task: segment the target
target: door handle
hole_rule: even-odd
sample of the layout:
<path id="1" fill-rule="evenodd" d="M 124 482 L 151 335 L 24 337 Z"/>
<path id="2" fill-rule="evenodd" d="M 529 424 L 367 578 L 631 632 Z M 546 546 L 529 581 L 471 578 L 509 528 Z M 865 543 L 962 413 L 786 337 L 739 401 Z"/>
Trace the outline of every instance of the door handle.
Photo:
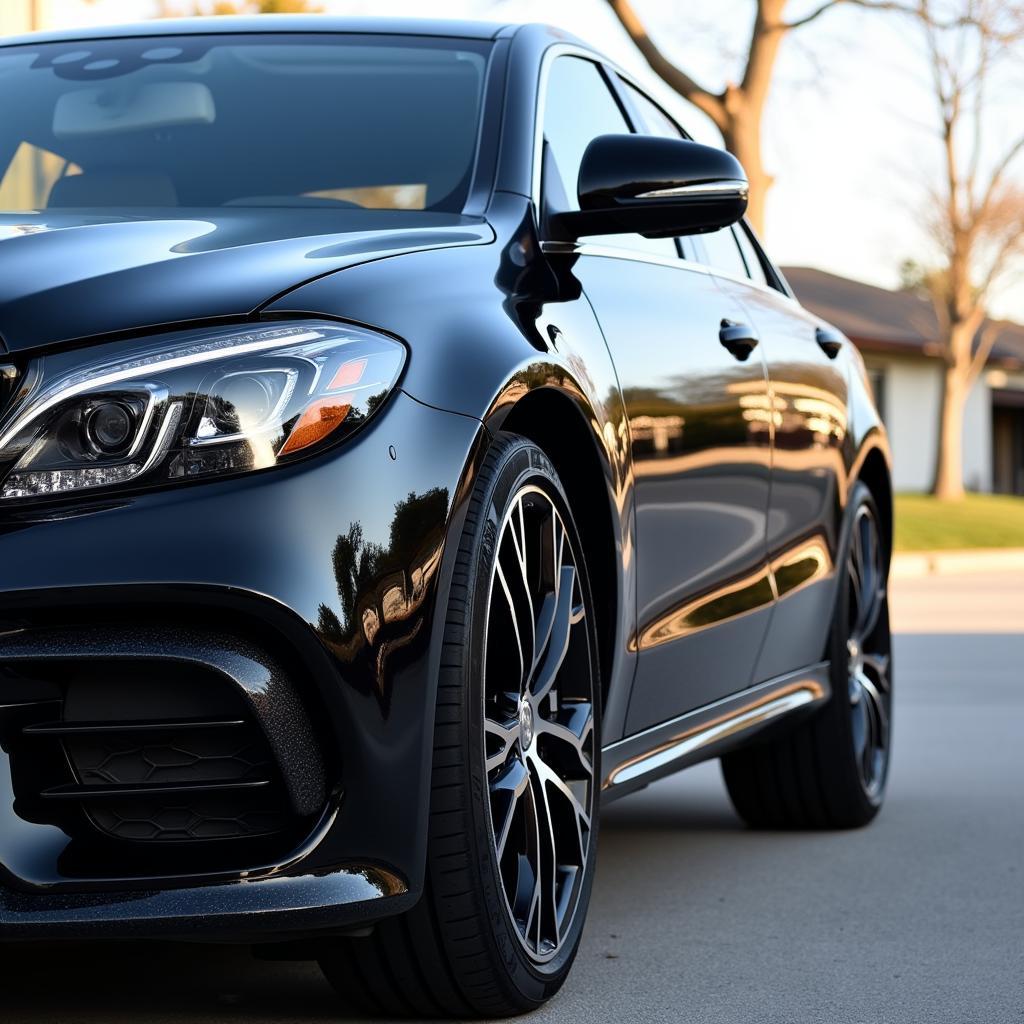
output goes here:
<path id="1" fill-rule="evenodd" d="M 719 339 L 722 345 L 739 361 L 746 361 L 752 352 L 758 345 L 759 339 L 755 331 L 749 326 L 723 318 L 719 333 Z"/>
<path id="2" fill-rule="evenodd" d="M 842 347 L 844 340 L 844 336 L 839 332 L 831 328 L 817 327 L 815 334 L 817 343 L 820 347 L 830 359 L 835 359 L 838 355 Z"/>

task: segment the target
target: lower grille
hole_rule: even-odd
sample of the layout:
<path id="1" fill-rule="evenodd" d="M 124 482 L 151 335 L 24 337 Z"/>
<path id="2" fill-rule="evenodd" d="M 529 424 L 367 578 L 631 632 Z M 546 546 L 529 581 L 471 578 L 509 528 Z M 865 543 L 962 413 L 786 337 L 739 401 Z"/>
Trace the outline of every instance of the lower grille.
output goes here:
<path id="1" fill-rule="evenodd" d="M 293 763 L 281 761 L 280 736 L 272 743 L 261 712 L 245 691 L 208 662 L 148 657 L 104 657 L 85 649 L 85 659 L 38 656 L 39 646 L 7 640 L 9 659 L 0 659 L 0 745 L 9 757 L 17 817 L 34 825 L 58 826 L 71 840 L 59 869 L 63 877 L 141 877 L 247 868 L 288 853 L 305 836 L 323 809 L 323 781 L 317 781 L 318 752 L 308 730 L 288 745 Z M 282 720 L 298 730 L 306 719 L 292 696 Z M 283 773 L 295 764 L 313 767 L 291 779 Z M 82 650 L 77 639 L 63 649 Z"/>
<path id="2" fill-rule="evenodd" d="M 288 818 L 281 810 L 277 771 L 265 741 L 251 722 L 238 718 L 163 722 L 49 722 L 24 727 L 25 736 L 60 738 L 79 782 L 47 788 L 39 794 L 42 801 L 77 801 L 99 829 L 113 837 L 143 842 L 192 841 L 267 836 L 283 830 Z"/>

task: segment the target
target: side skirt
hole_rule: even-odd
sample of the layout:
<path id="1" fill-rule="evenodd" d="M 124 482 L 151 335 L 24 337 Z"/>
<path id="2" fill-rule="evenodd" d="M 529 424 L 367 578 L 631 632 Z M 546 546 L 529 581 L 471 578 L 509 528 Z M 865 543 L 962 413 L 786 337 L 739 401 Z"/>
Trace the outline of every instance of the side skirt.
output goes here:
<path id="1" fill-rule="evenodd" d="M 602 785 L 602 804 L 641 788 L 650 782 L 701 761 L 717 757 L 748 741 L 759 732 L 797 714 L 803 713 L 824 703 L 830 697 L 829 662 L 825 661 L 765 682 L 604 747 L 602 753 L 605 775 Z"/>

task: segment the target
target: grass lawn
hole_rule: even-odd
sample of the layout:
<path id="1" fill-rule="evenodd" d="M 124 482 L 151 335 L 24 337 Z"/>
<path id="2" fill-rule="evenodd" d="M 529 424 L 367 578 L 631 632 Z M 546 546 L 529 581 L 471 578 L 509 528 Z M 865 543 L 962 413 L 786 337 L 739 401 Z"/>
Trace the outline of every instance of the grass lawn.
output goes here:
<path id="1" fill-rule="evenodd" d="M 899 551 L 977 548 L 1024 547 L 1024 498 L 1000 495 L 969 495 L 961 502 L 939 502 L 928 496 L 916 494 L 898 494 L 895 498 L 895 546 Z"/>

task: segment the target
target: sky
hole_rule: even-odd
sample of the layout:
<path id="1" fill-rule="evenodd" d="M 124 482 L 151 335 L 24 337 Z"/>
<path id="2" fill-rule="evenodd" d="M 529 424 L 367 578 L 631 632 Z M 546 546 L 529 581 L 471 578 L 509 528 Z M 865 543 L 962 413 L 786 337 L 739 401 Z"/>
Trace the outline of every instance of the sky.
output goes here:
<path id="1" fill-rule="evenodd" d="M 927 261 L 929 244 L 922 228 L 928 184 L 938 178 L 941 156 L 932 128 L 936 117 L 920 45 L 911 24 L 897 15 L 840 6 L 786 37 L 781 51 L 764 126 L 765 163 L 776 179 L 768 200 L 765 246 L 777 264 L 816 267 L 886 287 L 898 285 L 900 263 L 907 258 Z M 395 0 L 318 0 L 330 14 L 467 17 L 498 21 L 543 21 L 566 29 L 591 43 L 640 79 L 699 141 L 721 142 L 711 121 L 657 80 L 602 0 Z M 738 74 L 754 6 L 749 0 L 717 0 L 703 5 L 684 0 L 634 0 L 634 5 L 661 49 L 705 86 L 717 91 Z M 142 19 L 155 13 L 156 0 L 38 0 L 50 27 L 67 28 Z M 996 142 L 1020 131 L 1019 109 L 1024 108 L 1024 72 L 1003 82 L 994 101 L 989 133 Z M 1024 322 L 1024 269 L 1022 265 L 993 296 L 992 313 Z M 812 9 L 817 3 L 791 0 L 791 16 Z M 1016 166 L 1016 178 L 1024 184 L 1023 159 Z M 173 5 L 187 9 L 189 0 Z"/>

